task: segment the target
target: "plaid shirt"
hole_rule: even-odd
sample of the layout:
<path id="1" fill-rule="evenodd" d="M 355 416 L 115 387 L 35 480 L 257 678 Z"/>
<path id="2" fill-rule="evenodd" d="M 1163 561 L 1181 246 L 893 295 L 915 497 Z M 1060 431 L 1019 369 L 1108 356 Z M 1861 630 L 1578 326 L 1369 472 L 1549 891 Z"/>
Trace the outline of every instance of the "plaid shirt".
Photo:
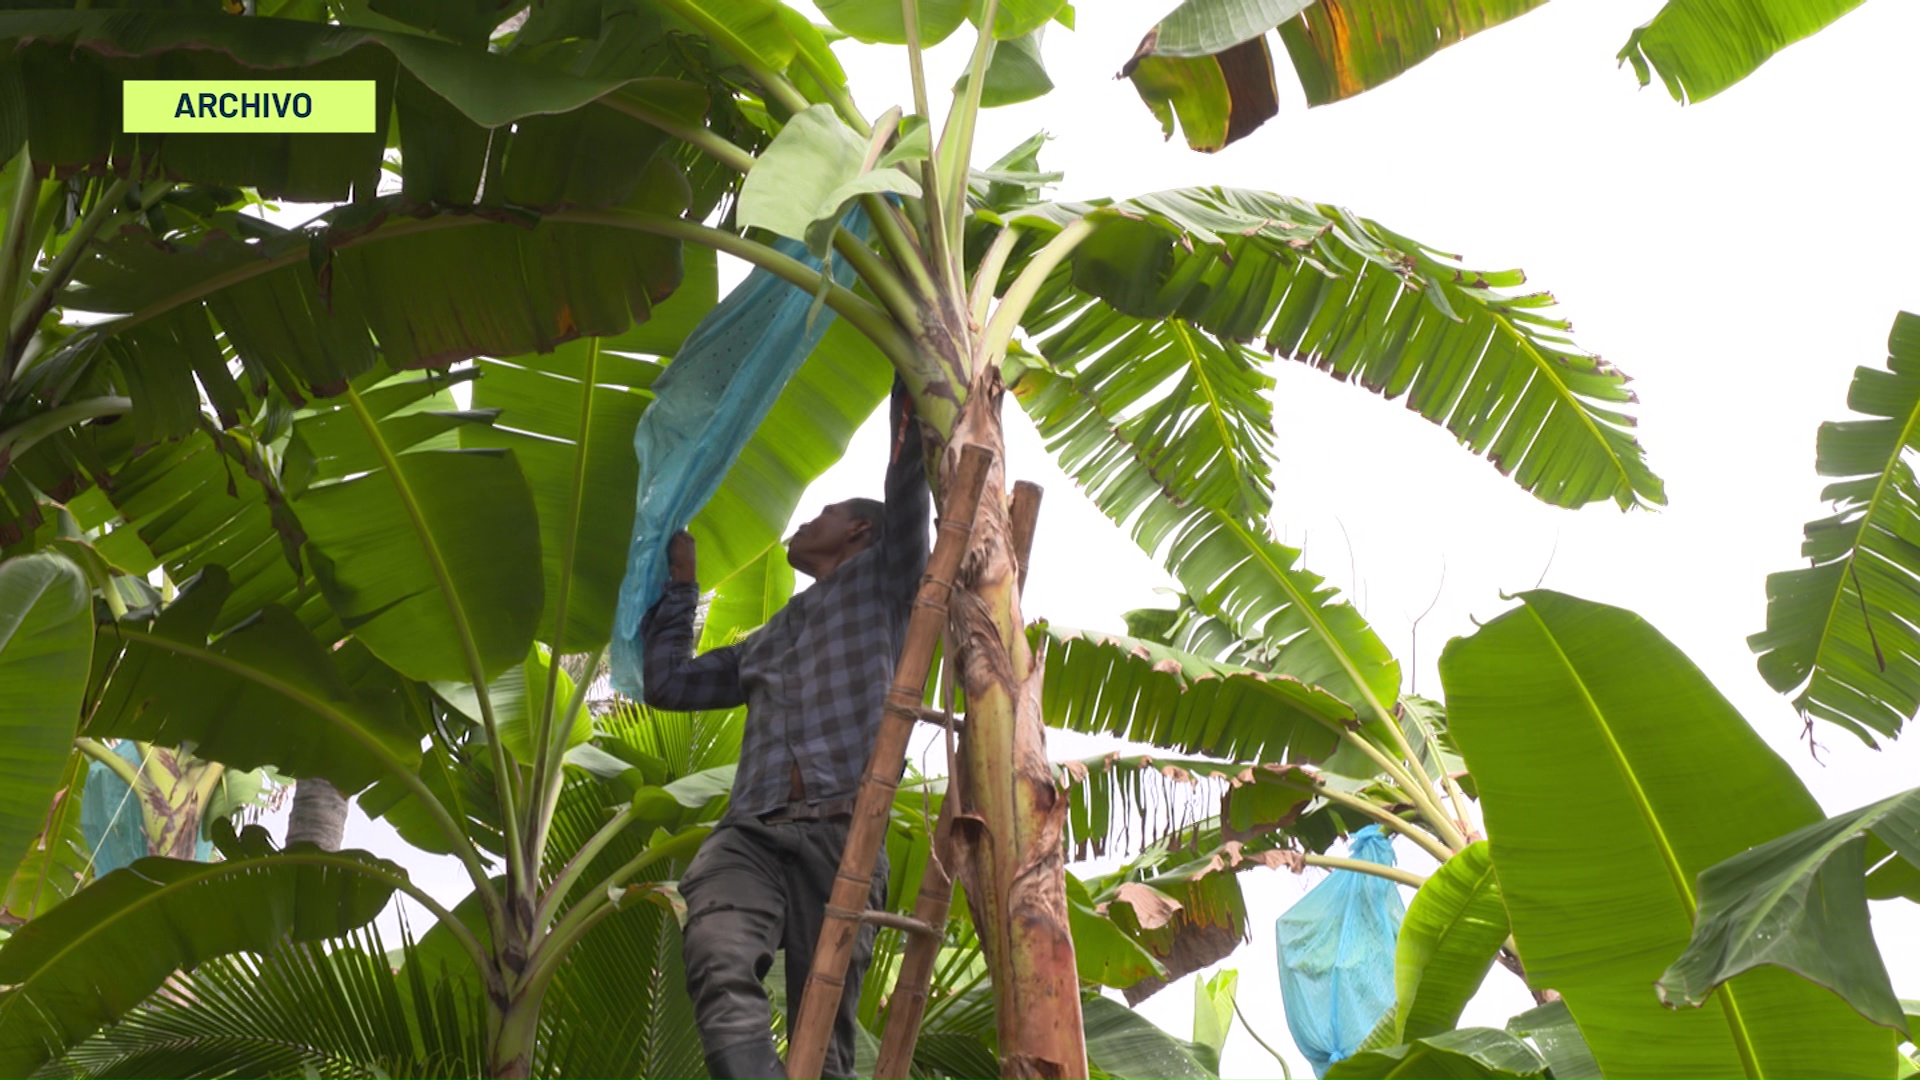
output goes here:
<path id="1" fill-rule="evenodd" d="M 727 818 L 758 817 L 790 801 L 792 771 L 797 765 L 809 804 L 852 797 L 874 741 L 919 582 L 927 560 L 930 501 L 918 424 L 901 439 L 901 389 L 896 383 L 893 416 L 895 455 L 887 471 L 885 537 L 798 594 L 760 629 L 734 645 L 693 656 L 695 611 L 700 593 L 697 583 L 668 582 L 664 595 L 643 621 L 646 701 L 650 706 L 687 711 L 748 706 L 748 715 Z"/>

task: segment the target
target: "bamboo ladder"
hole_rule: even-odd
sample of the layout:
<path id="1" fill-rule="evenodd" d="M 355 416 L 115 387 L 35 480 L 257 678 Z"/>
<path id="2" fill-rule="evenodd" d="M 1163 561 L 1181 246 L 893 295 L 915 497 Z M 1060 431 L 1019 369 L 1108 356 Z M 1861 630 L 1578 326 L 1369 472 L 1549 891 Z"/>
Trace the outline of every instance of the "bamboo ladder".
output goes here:
<path id="1" fill-rule="evenodd" d="M 937 527 L 937 538 L 915 600 L 873 751 L 860 780 L 853 817 L 798 1012 L 789 1032 L 788 1077 L 814 1080 L 820 1076 L 853 949 L 863 921 L 905 930 L 910 938 L 896 987 L 876 1077 L 906 1076 L 951 900 L 952 822 L 960 800 L 957 785 L 950 783 L 935 829 L 933 847 L 912 919 L 865 907 L 914 725 L 924 720 L 952 728 L 956 717 L 923 707 L 925 685 L 946 617 L 955 575 L 971 540 L 973 524 L 994 454 L 983 446 L 965 446 Z M 1041 489 L 1024 481 L 1016 486 L 1012 516 L 1019 582 L 1022 586 Z"/>

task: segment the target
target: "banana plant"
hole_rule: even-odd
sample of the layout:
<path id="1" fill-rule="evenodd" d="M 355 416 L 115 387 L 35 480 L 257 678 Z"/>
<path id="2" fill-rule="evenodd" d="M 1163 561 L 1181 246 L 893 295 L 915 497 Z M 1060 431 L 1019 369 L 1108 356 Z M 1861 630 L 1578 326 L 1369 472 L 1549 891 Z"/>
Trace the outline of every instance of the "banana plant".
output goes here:
<path id="1" fill-rule="evenodd" d="M 68 1049 L 58 1066 L 70 1076 L 113 1076 L 134 1071 L 180 1077 L 223 1075 L 296 1076 L 311 1072 L 369 1075 L 476 1075 L 487 1067 L 484 989 L 446 929 L 435 925 L 417 937 L 407 928 L 391 953 L 376 930 L 365 926 L 329 943 L 303 942 L 221 957 L 176 978 L 114 1024 Z M 678 926 L 670 883 L 645 872 L 619 910 L 586 934 L 556 975 L 542 1011 L 539 1071 L 547 1075 L 625 1075 L 656 1077 L 699 1075 L 703 1066 L 689 999 L 681 990 Z M 545 857 L 550 874 L 576 860 L 607 819 L 635 798 L 648 802 L 662 831 L 698 831 L 722 812 L 741 720 L 739 713 L 673 714 L 627 705 L 597 718 L 589 740 L 576 749 Z M 951 929 L 915 1069 L 925 1076 L 968 1076 L 993 1071 L 993 1011 L 977 940 L 963 923 Z M 1109 1002 L 1089 1033 L 1090 1056 L 1108 1076 L 1179 1076 L 1208 1080 L 1218 1072 L 1195 1060 L 1187 1044 L 1137 1020 L 1118 1021 Z M 915 857 L 925 859 L 938 792 L 902 792 L 888 837 L 904 880 Z M 869 1060 L 882 1021 L 883 990 L 875 990 L 862 1002 L 863 1045 Z M 598 864 L 624 861 L 645 848 L 644 830 L 631 830 L 593 857 Z M 876 972 L 887 972 L 900 958 L 901 934 L 888 929 L 876 943 Z M 223 830 L 222 845 L 238 858 L 267 840 L 252 826 L 245 833 Z M 766 978 L 778 1006 L 784 991 L 783 972 L 776 967 Z M 455 913 L 481 926 L 475 901 Z"/>
<path id="2" fill-rule="evenodd" d="M 648 374 L 712 301 L 709 250 L 737 256 L 819 296 L 847 347 L 814 356 L 835 412 L 791 387 L 749 452 L 799 464 L 772 486 L 747 475 L 694 531 L 727 538 L 721 590 L 755 583 L 804 480 L 833 458 L 896 371 L 941 462 L 932 480 L 942 496 L 964 445 L 996 452 L 949 628 L 966 703 L 967 810 L 994 844 L 965 846 L 960 869 L 994 987 L 1003 1070 L 1075 1076 L 1087 1066 L 1060 839 L 1068 811 L 1044 752 L 1043 665 L 1026 638 L 1008 537 L 1000 400 L 1009 386 L 1094 501 L 1172 568 L 1208 620 L 1287 656 L 1287 674 L 1324 689 L 1370 738 L 1318 738 L 1341 768 L 1386 779 L 1441 850 L 1460 850 L 1468 838 L 1396 714 L 1399 669 L 1359 619 L 1266 534 L 1269 356 L 1293 358 L 1407 404 L 1548 503 L 1641 505 L 1663 497 L 1629 429 L 1625 377 L 1571 344 L 1548 299 L 1337 207 L 1205 186 L 1115 200 L 1047 202 L 1036 139 L 975 170 L 978 113 L 1042 56 L 1032 36 L 1068 11 L 1056 2 L 935 5 L 858 0 L 823 7 L 838 33 L 903 47 L 913 100 L 863 112 L 820 29 L 776 1 L 638 0 L 631 8 L 554 2 L 513 28 L 460 2 L 409 5 L 395 15 L 291 4 L 254 17 L 186 12 L 158 24 L 111 10 L 25 9 L 0 15 L 6 79 L 49 90 L 14 97 L 10 288 L 52 299 L 6 356 L 1 433 L 24 518 L 107 477 L 115 514 L 190 591 L 157 622 L 115 620 L 115 673 L 89 734 L 191 740 L 233 768 L 264 764 L 366 790 L 417 839 L 461 856 L 488 936 L 438 910 L 486 984 L 488 1071 L 521 1076 L 534 1068 L 540 1002 L 568 945 L 611 911 L 621 880 L 568 905 L 575 879 L 543 882 L 538 871 L 581 710 L 560 689 L 554 657 L 601 647 L 612 566 L 597 531 L 629 514 L 635 478 L 618 436 L 645 400 Z M 140 65 L 186 55 L 210 74 L 372 78 L 391 88 L 391 126 L 312 157 L 282 136 L 116 142 L 104 100 Z M 968 77 L 936 115 L 922 51 L 971 24 Z M 236 208 L 252 197 L 345 200 L 305 228 L 283 230 Z M 777 252 L 767 237 L 799 239 L 856 271 L 851 289 Z M 239 722 L 239 710 L 270 698 L 288 719 L 269 733 Z M 855 200 L 876 224 L 869 244 L 833 225 Z M 477 377 L 469 409 L 419 403 Z M 118 687 L 148 684 L 166 708 L 136 710 Z M 561 147 L 603 147 L 590 166 Z M 523 412 L 490 395 L 511 385 Z"/>
<path id="3" fill-rule="evenodd" d="M 1755 1077 L 1806 1072 L 1854 1076 L 1892 1075 L 1896 1069 L 1895 1032 L 1868 1021 L 1826 988 L 1753 958 L 1717 964 L 1696 953 L 1668 972 L 1700 925 L 1700 939 L 1728 935 L 1724 862 L 1746 849 L 1821 820 L 1818 807 L 1795 775 L 1690 661 L 1638 615 L 1543 590 L 1520 595 L 1516 607 L 1448 646 L 1440 662 L 1454 733 L 1478 786 L 1500 901 L 1531 986 L 1560 994 L 1595 1062 L 1606 1075 L 1700 1074 Z M 1418 995 L 1400 999 L 1406 1016 L 1428 1015 L 1429 983 L 1448 1001 L 1443 984 L 1421 975 Z M 1455 884 L 1457 911 L 1491 910 L 1464 878 Z M 1720 986 L 1701 1008 L 1664 1008 L 1653 987 L 1664 978 L 1669 1002 L 1699 1003 L 1710 982 Z M 1491 953 L 1497 926 L 1474 931 L 1481 954 Z M 1857 916 L 1837 893 L 1835 919 Z M 1826 830 L 1843 842 L 1849 820 Z M 1770 1024 L 1765 1017 L 1788 1015 L 1794 1024 Z"/>
<path id="4" fill-rule="evenodd" d="M 712 782 L 671 793 L 607 751 L 589 755 L 581 693 L 532 641 L 538 620 L 594 634 L 595 619 L 540 606 L 543 574 L 571 586 L 570 545 L 551 543 L 545 564 L 527 473 L 573 492 L 562 504 L 576 530 L 588 496 L 632 503 L 632 459 L 593 448 L 591 431 L 573 430 L 563 453 L 521 461 L 510 448 L 460 445 L 461 431 L 507 413 L 520 427 L 493 437 L 538 438 L 545 399 L 522 393 L 513 409 L 449 410 L 448 379 L 368 373 L 335 404 L 296 410 L 271 434 L 264 400 L 229 430 L 210 423 L 191 438 L 137 453 L 117 474 L 103 545 L 124 530 L 185 584 L 169 605 L 105 613 L 97 635 L 103 676 L 74 710 L 84 739 L 134 739 L 161 747 L 192 743 L 197 754 L 237 769 L 273 762 L 295 777 L 324 776 L 431 849 L 453 852 L 476 877 L 470 922 L 434 902 L 397 868 L 356 853 L 329 854 L 301 844 L 276 852 L 255 836 L 231 841 L 217 870 L 189 871 L 179 859 L 143 859 L 27 923 L 6 947 L 9 992 L 0 1003 L 0 1042 L 12 1072 L 85 1037 L 163 984 L 172 967 L 239 949 L 266 955 L 289 941 L 320 941 L 362 926 L 396 889 L 411 894 L 440 919 L 425 939 L 473 990 L 484 1072 L 527 1072 L 545 994 L 594 926 L 656 891 L 627 880 L 689 856 L 704 830 L 669 826 L 715 793 Z M 266 888 L 308 889 L 319 870 L 332 891 L 353 890 L 333 921 L 305 918 L 235 937 L 192 898 L 220 886 L 237 894 L 221 903 L 270 902 Z M 577 416 L 596 404 L 629 426 L 645 396 L 620 380 L 652 373 L 655 364 L 610 353 L 602 371 L 598 342 L 580 351 L 583 375 L 554 385 L 571 393 Z M 182 956 L 125 966 L 106 950 L 134 925 L 181 943 Z M 621 799 L 584 808 L 566 794 L 609 761 Z M 89 983 L 117 989 L 85 1010 L 58 1008 L 66 988 Z M 496 854 L 516 866 L 515 847 L 539 857 L 526 884 L 488 870 Z M 486 504 L 518 498 L 517 529 L 489 521 Z M 298 522 L 303 573 L 285 558 L 280 529 Z M 568 859 L 551 859 L 544 833 L 572 828 Z M 204 483 L 225 484 L 227 467 L 235 468 L 233 494 L 204 501 Z M 134 887 L 152 881 L 168 890 L 160 902 Z M 411 602 L 421 579 L 435 582 L 425 604 Z M 597 631 L 604 640 L 612 609 L 604 604 Z M 518 815 L 512 795 L 543 812 Z M 463 612 L 490 615 L 479 630 Z M 543 836 L 527 836 L 537 815 Z"/>

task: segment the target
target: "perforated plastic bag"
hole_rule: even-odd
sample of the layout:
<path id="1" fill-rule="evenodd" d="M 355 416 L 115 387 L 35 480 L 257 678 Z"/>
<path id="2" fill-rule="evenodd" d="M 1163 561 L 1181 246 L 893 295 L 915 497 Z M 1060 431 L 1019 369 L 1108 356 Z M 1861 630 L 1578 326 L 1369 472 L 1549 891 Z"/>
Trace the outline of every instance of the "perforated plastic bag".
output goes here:
<path id="1" fill-rule="evenodd" d="M 1320 1077 L 1332 1063 L 1352 1055 L 1395 1001 L 1395 949 L 1405 907 L 1395 882 L 1356 871 L 1335 870 L 1276 920 L 1276 948 L 1285 1014 L 1292 1038 Z M 1396 864 L 1391 841 L 1376 824 L 1353 833 L 1349 857 L 1390 866 Z"/>
<path id="2" fill-rule="evenodd" d="M 625 576 L 620 589 L 610 652 L 611 677 L 616 690 L 636 700 L 642 698 L 644 661 L 639 633 L 641 620 L 662 595 L 667 567 L 667 542 L 706 504 L 789 380 L 832 324 L 832 309 L 813 310 L 814 296 L 765 270 L 756 269 L 700 322 L 653 386 L 655 399 L 642 415 L 633 438 L 639 463 L 638 499 Z M 777 250 L 817 270 L 823 265 L 797 241 L 776 240 Z M 856 204 L 841 223 L 864 241 L 869 228 L 865 212 Z M 844 260 L 834 259 L 831 276 L 843 286 L 852 283 L 854 271 Z"/>

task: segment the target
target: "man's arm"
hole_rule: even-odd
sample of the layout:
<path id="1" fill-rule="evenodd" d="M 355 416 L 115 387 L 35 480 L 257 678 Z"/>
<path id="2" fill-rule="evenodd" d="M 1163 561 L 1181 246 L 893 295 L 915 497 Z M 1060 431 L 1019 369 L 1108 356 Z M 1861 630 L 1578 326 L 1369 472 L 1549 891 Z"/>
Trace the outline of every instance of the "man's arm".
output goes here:
<path id="1" fill-rule="evenodd" d="M 683 711 L 730 708 L 746 703 L 739 681 L 737 645 L 710 651 L 697 657 L 693 655 L 693 623 L 700 592 L 695 577 L 693 538 L 682 531 L 670 541 L 669 556 L 670 579 L 659 602 L 644 617 L 641 628 L 644 645 L 644 697 L 648 706 Z"/>
<path id="2" fill-rule="evenodd" d="M 886 523 L 883 554 L 889 585 L 903 595 L 910 597 L 924 571 L 929 552 L 928 529 L 931 501 L 926 475 L 924 445 L 919 423 L 912 416 L 912 401 L 903 380 L 896 373 L 890 405 L 892 453 L 885 482 Z"/>

